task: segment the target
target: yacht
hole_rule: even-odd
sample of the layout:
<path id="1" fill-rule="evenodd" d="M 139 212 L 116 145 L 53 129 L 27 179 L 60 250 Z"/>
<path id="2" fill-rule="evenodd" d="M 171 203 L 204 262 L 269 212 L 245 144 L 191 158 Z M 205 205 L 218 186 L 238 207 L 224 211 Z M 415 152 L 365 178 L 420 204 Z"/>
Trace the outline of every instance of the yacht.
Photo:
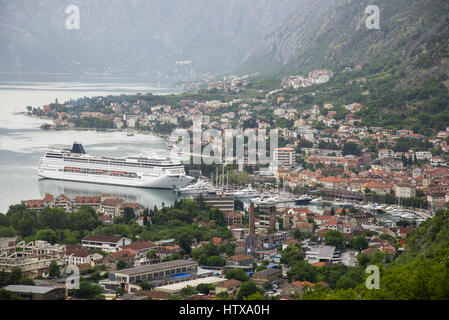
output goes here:
<path id="1" fill-rule="evenodd" d="M 259 192 L 255 189 L 253 189 L 250 185 L 248 188 L 242 189 L 238 191 L 234 192 L 234 197 L 240 199 L 250 198 L 254 198 L 259 197 Z"/>
<path id="2" fill-rule="evenodd" d="M 192 195 L 209 194 L 216 193 L 216 189 L 215 188 L 210 182 L 203 180 L 199 180 L 195 183 L 187 186 L 183 188 L 178 189 L 178 190 L 181 194 L 188 195 Z"/>
<path id="3" fill-rule="evenodd" d="M 313 199 L 311 197 L 307 195 L 303 195 L 296 199 L 295 200 L 296 205 L 301 205 L 311 203 Z"/>

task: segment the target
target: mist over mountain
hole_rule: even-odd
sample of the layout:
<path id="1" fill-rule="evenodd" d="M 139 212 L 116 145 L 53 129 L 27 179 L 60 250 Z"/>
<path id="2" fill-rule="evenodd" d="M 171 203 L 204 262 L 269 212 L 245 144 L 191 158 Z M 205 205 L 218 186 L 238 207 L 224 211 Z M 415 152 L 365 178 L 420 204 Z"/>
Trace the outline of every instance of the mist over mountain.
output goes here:
<path id="1" fill-rule="evenodd" d="M 252 51 L 260 41 L 284 21 L 301 2 L 297 0 L 97 0 L 73 0 L 69 1 L 53 0 L 32 1 L 28 0 L 0 0 L 0 73 L 4 74 L 108 74 L 114 76 L 138 76 L 170 81 L 194 78 L 205 73 L 222 73 L 232 69 L 250 56 Z M 80 30 L 70 30 L 66 29 L 66 20 L 69 15 L 64 12 L 68 5 L 75 5 L 79 7 L 80 15 Z M 176 61 L 192 61 L 188 65 L 177 64 Z"/>

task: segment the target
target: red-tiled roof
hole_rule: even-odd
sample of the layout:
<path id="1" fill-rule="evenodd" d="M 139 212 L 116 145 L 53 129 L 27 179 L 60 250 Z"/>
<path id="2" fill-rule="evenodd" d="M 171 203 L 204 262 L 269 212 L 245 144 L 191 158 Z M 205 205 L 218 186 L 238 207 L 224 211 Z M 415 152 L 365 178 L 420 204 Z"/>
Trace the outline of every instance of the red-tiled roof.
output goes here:
<path id="1" fill-rule="evenodd" d="M 246 255 L 235 255 L 230 257 L 226 260 L 237 261 L 237 262 L 242 261 L 250 260 L 255 259 L 252 256 Z"/>
<path id="2" fill-rule="evenodd" d="M 310 282 L 306 281 L 298 282 L 300 281 L 295 281 L 291 283 L 293 285 L 299 288 L 303 288 L 308 286 L 309 287 L 315 287 L 315 284 L 314 284 Z"/>
<path id="3" fill-rule="evenodd" d="M 217 286 L 215 287 L 228 288 L 237 285 L 238 285 L 242 282 L 240 281 L 235 279 L 231 279 L 215 285 Z"/>

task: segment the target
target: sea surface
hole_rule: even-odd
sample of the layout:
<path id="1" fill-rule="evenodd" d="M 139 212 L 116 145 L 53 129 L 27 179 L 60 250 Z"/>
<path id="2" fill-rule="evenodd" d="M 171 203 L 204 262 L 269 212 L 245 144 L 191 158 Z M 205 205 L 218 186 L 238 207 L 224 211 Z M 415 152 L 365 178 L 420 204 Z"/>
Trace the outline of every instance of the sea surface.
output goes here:
<path id="1" fill-rule="evenodd" d="M 94 195 L 109 194 L 124 197 L 129 201 L 138 202 L 150 207 L 172 204 L 177 197 L 175 192 L 168 190 L 161 190 L 132 188 L 47 180 L 40 180 L 37 171 L 40 157 L 46 152 L 48 145 L 55 144 L 71 144 L 75 141 L 82 142 L 87 153 L 91 154 L 109 156 L 127 156 L 143 154 L 148 155 L 153 153 L 159 156 L 168 156 L 165 140 L 157 136 L 151 135 L 136 134 L 130 138 L 125 132 L 106 132 L 69 130 L 55 131 L 42 131 L 39 126 L 48 121 L 17 113 L 25 112 L 28 105 L 35 107 L 54 102 L 56 98 L 60 102 L 86 97 L 140 93 L 166 94 L 177 93 L 174 88 L 141 83 L 97 82 L 99 83 L 69 82 L 6 82 L 0 81 L 0 213 L 6 213 L 10 205 L 19 203 L 23 200 L 42 199 L 47 192 L 56 195 L 63 193 L 72 198 L 78 195 Z"/>

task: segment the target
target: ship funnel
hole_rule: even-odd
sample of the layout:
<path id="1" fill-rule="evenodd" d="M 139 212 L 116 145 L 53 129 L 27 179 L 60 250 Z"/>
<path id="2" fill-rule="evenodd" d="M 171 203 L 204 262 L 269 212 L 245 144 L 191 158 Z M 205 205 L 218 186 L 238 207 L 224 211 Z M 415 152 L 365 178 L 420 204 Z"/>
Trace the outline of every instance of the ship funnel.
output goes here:
<path id="1" fill-rule="evenodd" d="M 86 154 L 86 153 L 81 143 L 78 142 L 74 142 L 72 148 L 71 153 Z"/>

